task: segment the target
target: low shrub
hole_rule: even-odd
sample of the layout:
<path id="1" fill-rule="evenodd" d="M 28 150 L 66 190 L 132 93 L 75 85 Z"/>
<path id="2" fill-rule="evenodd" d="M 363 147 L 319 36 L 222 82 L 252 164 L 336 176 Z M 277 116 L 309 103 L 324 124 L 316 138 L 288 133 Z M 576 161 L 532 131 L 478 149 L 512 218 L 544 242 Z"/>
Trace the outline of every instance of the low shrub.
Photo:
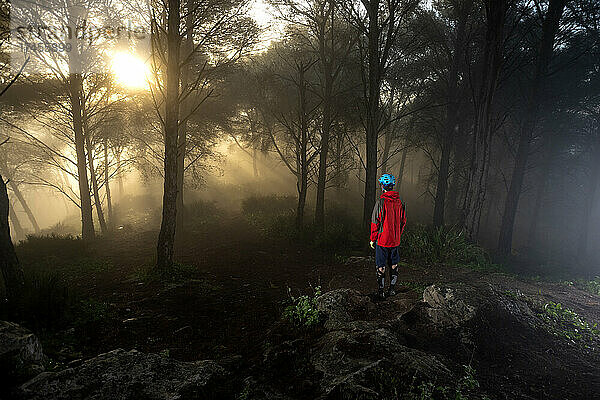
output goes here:
<path id="1" fill-rule="evenodd" d="M 283 313 L 283 317 L 297 326 L 309 328 L 318 324 L 321 320 L 321 316 L 316 304 L 316 300 L 321 294 L 321 288 L 316 286 L 313 296 L 303 295 L 298 297 L 290 296 L 291 304 L 286 307 Z"/>
<path id="2" fill-rule="evenodd" d="M 360 248 L 361 244 L 360 235 L 360 228 L 359 221 L 342 208 L 328 208 L 326 211 L 324 230 L 320 231 L 311 226 L 308 228 L 315 232 L 314 239 L 314 245 L 322 249 L 331 250 L 346 250 L 350 248 Z M 366 239 L 363 236 L 363 243 Z"/>
<path id="3" fill-rule="evenodd" d="M 583 281 L 582 283 L 583 289 L 593 294 L 600 295 L 600 276 L 596 276 L 594 279 L 587 281 Z"/>
<path id="4" fill-rule="evenodd" d="M 328 208 L 325 217 L 325 229 L 318 229 L 314 224 L 314 216 L 310 214 L 305 215 L 305 223 L 302 229 L 296 228 L 296 210 L 284 207 L 278 208 L 274 207 L 270 212 L 258 212 L 245 214 L 247 220 L 253 225 L 260 229 L 266 237 L 299 243 L 304 246 L 322 249 L 330 252 L 341 249 L 356 248 L 360 247 L 358 221 L 341 208 Z"/>
<path id="5" fill-rule="evenodd" d="M 586 291 L 592 294 L 600 295 L 600 276 L 596 276 L 594 279 L 590 280 L 581 279 L 573 280 L 562 280 L 560 283 L 564 285 L 569 286 L 575 287 Z"/>
<path id="6" fill-rule="evenodd" d="M 265 196 L 251 196 L 242 200 L 241 208 L 243 214 L 247 216 L 252 215 L 286 215 L 294 212 L 297 204 L 297 199 L 293 196 L 287 196 L 267 195 Z"/>
<path id="7" fill-rule="evenodd" d="M 307 234 L 307 230 L 298 230 L 296 227 L 296 217 L 294 212 L 286 212 L 282 214 L 274 215 L 252 214 L 248 216 L 252 224 L 256 226 L 269 238 L 274 238 L 297 242 L 300 241 L 305 241 Z"/>
<path id="8" fill-rule="evenodd" d="M 70 236 L 74 235 L 77 231 L 77 227 L 68 224 L 64 222 L 59 222 L 54 225 L 42 230 L 41 231 L 39 236 L 55 235 L 64 237 L 66 236 Z"/>
<path id="9" fill-rule="evenodd" d="M 403 235 L 401 245 L 401 254 L 411 260 L 416 260 L 430 264 L 443 263 L 451 263 L 472 266 L 474 268 L 492 266 L 488 255 L 484 249 L 468 240 L 462 230 L 451 227 L 442 227 L 436 228 L 420 226 L 415 226 L 407 229 Z"/>
<path id="10" fill-rule="evenodd" d="M 218 207 L 215 202 L 198 200 L 193 203 L 185 206 L 185 219 L 184 224 L 196 226 L 212 222 L 217 222 L 221 219 L 217 217 L 222 216 L 223 210 Z"/>
<path id="11" fill-rule="evenodd" d="M 61 235 L 53 233 L 48 235 L 28 235 L 26 240 L 20 242 L 16 247 L 16 251 L 22 262 L 30 259 L 35 260 L 39 260 L 48 257 L 56 257 L 60 256 L 60 259 L 69 259 L 81 257 L 87 255 L 90 249 L 89 244 L 83 240 L 78 236 L 74 236 L 70 234 Z"/>

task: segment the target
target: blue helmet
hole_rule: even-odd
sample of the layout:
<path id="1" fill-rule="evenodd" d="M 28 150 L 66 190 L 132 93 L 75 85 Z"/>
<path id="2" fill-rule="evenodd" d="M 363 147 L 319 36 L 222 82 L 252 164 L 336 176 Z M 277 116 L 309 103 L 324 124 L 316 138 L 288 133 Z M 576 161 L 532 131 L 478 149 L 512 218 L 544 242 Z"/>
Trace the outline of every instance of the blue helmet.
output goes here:
<path id="1" fill-rule="evenodd" d="M 394 185 L 395 183 L 395 178 L 393 175 L 389 174 L 385 173 L 387 174 L 383 174 L 379 179 L 379 182 L 384 185 Z"/>

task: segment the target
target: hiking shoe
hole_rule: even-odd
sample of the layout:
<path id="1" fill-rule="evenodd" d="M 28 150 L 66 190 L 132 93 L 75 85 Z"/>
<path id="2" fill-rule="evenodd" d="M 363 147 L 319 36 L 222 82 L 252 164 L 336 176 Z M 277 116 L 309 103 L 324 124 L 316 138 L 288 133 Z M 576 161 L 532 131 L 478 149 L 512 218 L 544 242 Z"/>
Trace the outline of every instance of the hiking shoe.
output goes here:
<path id="1" fill-rule="evenodd" d="M 378 292 L 377 298 L 380 300 L 384 300 L 386 296 L 384 291 L 382 290 Z"/>
<path id="2" fill-rule="evenodd" d="M 390 288 L 387 295 L 389 297 L 395 296 L 396 295 L 396 291 L 392 288 Z"/>

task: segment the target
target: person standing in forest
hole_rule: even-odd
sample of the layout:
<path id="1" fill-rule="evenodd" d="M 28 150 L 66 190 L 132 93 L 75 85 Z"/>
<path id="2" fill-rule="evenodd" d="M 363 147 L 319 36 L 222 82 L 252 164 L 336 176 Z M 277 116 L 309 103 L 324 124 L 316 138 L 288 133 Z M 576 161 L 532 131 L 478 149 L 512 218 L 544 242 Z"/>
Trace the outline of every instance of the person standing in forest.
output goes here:
<path id="1" fill-rule="evenodd" d="M 378 287 L 378 297 L 383 300 L 386 296 L 384 291 L 385 285 L 385 270 L 388 263 L 391 267 L 390 274 L 390 284 L 387 296 L 395 296 L 395 287 L 398 275 L 399 248 L 402 233 L 406 224 L 406 217 L 405 206 L 400 199 L 398 191 L 394 191 L 395 179 L 393 175 L 385 173 L 378 179 L 383 192 L 380 197 L 376 202 L 372 213 L 371 222 L 370 245 L 376 251 L 376 272 Z"/>

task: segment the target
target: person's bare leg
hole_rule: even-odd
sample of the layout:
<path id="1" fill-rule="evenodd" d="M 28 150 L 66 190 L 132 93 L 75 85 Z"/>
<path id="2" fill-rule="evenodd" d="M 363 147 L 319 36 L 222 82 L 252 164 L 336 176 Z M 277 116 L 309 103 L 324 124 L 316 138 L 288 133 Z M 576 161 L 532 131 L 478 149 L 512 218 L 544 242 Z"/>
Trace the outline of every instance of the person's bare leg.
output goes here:
<path id="1" fill-rule="evenodd" d="M 398 265 L 396 264 L 391 266 L 390 275 L 390 279 L 389 296 L 393 296 L 396 294 L 395 290 L 395 286 L 397 282 L 398 276 Z"/>

